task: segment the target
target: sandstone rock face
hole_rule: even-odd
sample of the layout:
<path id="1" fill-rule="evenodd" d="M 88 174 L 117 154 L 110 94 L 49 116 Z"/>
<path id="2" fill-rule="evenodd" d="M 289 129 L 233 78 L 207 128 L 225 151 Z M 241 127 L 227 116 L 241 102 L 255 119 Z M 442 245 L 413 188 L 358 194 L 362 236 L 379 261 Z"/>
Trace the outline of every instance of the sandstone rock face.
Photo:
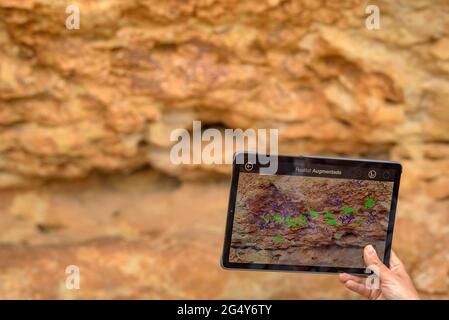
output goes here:
<path id="1" fill-rule="evenodd" d="M 0 295 L 4 298 L 104 298 L 141 297 L 194 298 L 353 298 L 331 276 L 227 272 L 218 267 L 225 220 L 229 167 L 217 165 L 174 166 L 169 160 L 170 134 L 175 128 L 191 129 L 193 120 L 201 120 L 206 126 L 219 128 L 279 128 L 279 152 L 286 154 L 338 155 L 399 160 L 404 164 L 394 246 L 409 268 L 423 297 L 449 298 L 447 245 L 449 234 L 449 106 L 449 5 L 446 0 L 376 1 L 381 11 L 381 30 L 366 30 L 365 26 L 367 0 L 327 1 L 323 0 L 177 1 L 136 0 L 78 1 L 81 15 L 81 29 L 66 30 L 66 7 L 72 1 L 30 0 L 1 0 L 0 7 L 0 239 L 3 244 L 0 250 Z M 69 291 L 64 286 L 65 268 L 69 263 L 81 266 L 81 290 Z"/>

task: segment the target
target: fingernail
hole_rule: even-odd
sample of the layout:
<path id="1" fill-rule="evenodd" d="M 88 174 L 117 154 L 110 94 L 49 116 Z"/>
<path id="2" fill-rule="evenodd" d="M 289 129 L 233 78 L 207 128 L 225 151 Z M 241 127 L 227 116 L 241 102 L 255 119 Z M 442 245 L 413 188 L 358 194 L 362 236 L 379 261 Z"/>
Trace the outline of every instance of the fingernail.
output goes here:
<path id="1" fill-rule="evenodd" d="M 368 245 L 367 247 L 366 245 L 366 251 L 368 256 L 372 256 L 376 254 L 376 252 L 373 246 L 372 245 Z"/>

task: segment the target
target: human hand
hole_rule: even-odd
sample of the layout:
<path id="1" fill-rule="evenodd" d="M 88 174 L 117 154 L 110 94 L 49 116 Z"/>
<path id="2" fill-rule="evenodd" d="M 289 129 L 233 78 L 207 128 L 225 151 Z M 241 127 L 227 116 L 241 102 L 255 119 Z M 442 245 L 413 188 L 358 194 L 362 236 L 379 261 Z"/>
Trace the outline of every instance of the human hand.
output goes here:
<path id="1" fill-rule="evenodd" d="M 412 300 L 419 299 L 419 296 L 403 264 L 392 250 L 390 261 L 390 268 L 387 268 L 378 257 L 376 252 L 373 246 L 369 245 L 364 248 L 364 261 L 367 266 L 375 266 L 379 272 L 378 276 L 380 277 L 380 289 L 370 289 L 366 284 L 367 277 L 350 275 L 345 273 L 340 274 L 339 277 L 340 281 L 350 290 L 372 300 Z"/>

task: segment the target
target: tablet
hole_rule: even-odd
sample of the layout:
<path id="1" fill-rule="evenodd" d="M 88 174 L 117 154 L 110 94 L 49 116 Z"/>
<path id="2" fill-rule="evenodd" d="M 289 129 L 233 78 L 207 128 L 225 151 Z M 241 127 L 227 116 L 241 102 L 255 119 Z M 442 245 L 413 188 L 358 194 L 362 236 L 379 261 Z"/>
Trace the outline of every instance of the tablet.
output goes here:
<path id="1" fill-rule="evenodd" d="M 244 153 L 234 156 L 232 180 L 222 261 L 222 266 L 226 269 L 238 269 L 316 272 L 329 273 L 345 272 L 355 274 L 366 274 L 367 271 L 363 260 L 363 248 L 369 244 L 373 245 L 384 263 L 389 267 L 389 261 L 401 171 L 402 167 L 398 162 L 301 156 L 278 156 L 271 161 L 277 161 L 277 170 L 271 174 L 261 174 L 264 165 L 259 160 L 259 155 Z"/>

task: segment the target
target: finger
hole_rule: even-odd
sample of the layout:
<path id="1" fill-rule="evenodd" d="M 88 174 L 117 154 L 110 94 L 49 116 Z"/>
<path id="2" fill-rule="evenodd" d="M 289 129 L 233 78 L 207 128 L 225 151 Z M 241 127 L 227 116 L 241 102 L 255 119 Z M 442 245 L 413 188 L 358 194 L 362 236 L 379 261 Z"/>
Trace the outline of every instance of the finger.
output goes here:
<path id="1" fill-rule="evenodd" d="M 348 280 L 348 281 L 344 283 L 346 287 L 350 290 L 363 296 L 367 298 L 370 298 L 371 290 L 366 287 L 365 284 L 359 283 L 352 280 Z"/>
<path id="2" fill-rule="evenodd" d="M 392 272 L 401 278 L 408 281 L 411 281 L 410 277 L 407 272 L 405 266 L 393 250 L 391 251 L 390 264 L 390 268 Z"/>
<path id="3" fill-rule="evenodd" d="M 342 283 L 346 283 L 347 281 L 351 280 L 358 283 L 364 283 L 366 278 L 352 275 L 345 273 L 340 273 L 339 275 L 339 279 Z"/>
<path id="4" fill-rule="evenodd" d="M 379 275 L 381 279 L 386 276 L 391 272 L 383 263 L 379 258 L 373 246 L 369 245 L 365 247 L 364 252 L 364 259 L 366 266 L 370 268 L 373 271 L 377 273 L 377 271 L 380 273 Z M 378 270 L 373 270 L 375 266 Z"/>
<path id="5" fill-rule="evenodd" d="M 402 262 L 393 250 L 391 250 L 390 263 L 390 267 L 393 268 L 403 266 L 403 264 Z"/>

